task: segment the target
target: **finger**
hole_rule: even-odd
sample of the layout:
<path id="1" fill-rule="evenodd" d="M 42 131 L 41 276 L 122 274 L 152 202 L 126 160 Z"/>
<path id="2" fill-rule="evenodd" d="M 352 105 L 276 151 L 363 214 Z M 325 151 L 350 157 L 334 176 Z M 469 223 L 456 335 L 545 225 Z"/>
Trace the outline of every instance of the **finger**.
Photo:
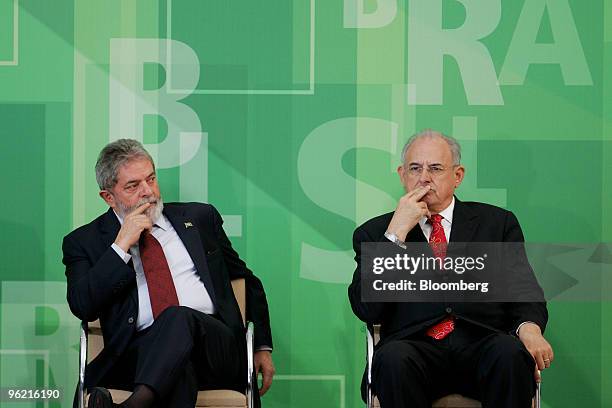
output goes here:
<path id="1" fill-rule="evenodd" d="M 420 187 L 418 187 L 410 191 L 405 195 L 407 198 L 411 198 L 412 197 L 423 188 L 422 186 Z"/>
<path id="2" fill-rule="evenodd" d="M 420 201 L 422 197 L 426 194 L 431 190 L 431 186 L 427 185 L 426 186 L 420 187 L 415 190 L 414 189 L 414 194 L 410 197 L 418 201 Z"/>
<path id="3" fill-rule="evenodd" d="M 128 214 L 128 216 L 130 215 L 134 215 L 141 214 L 152 205 L 148 202 L 136 208 L 132 213 Z"/>
<path id="4" fill-rule="evenodd" d="M 534 374 L 534 378 L 537 383 L 540 383 L 541 381 L 541 375 L 540 370 L 536 369 L 538 368 L 536 366 Z"/>
<path id="5" fill-rule="evenodd" d="M 271 385 L 272 381 L 272 376 L 264 370 L 262 373 L 262 387 L 259 391 L 260 396 L 262 396 L 267 392 Z"/>
<path id="6" fill-rule="evenodd" d="M 539 353 L 537 353 L 535 357 L 536 362 L 538 370 L 542 370 L 546 368 L 542 355 Z"/>
<path id="7" fill-rule="evenodd" d="M 137 214 L 133 219 L 136 224 L 137 225 L 146 227 L 151 226 L 152 226 L 152 222 L 150 218 L 147 216 L 143 214 Z"/>
<path id="8" fill-rule="evenodd" d="M 145 221 L 144 228 L 147 230 L 152 230 L 153 226 L 153 224 L 151 220 L 147 218 L 146 223 Z"/>
<path id="9" fill-rule="evenodd" d="M 548 353 L 550 361 L 551 363 L 554 359 L 554 353 L 552 349 L 553 348 L 549 346 L 549 350 Z"/>
<path id="10" fill-rule="evenodd" d="M 138 214 L 131 216 L 129 219 L 137 225 L 145 223 L 148 221 L 150 222 L 150 220 L 148 216 L 143 214 Z"/>
<path id="11" fill-rule="evenodd" d="M 151 230 L 153 226 L 151 221 L 146 216 L 142 216 L 146 218 L 141 219 L 137 219 L 133 220 L 133 225 L 142 231 L 143 230 Z"/>
<path id="12" fill-rule="evenodd" d="M 412 190 L 407 193 L 406 196 L 408 198 L 412 198 L 418 194 L 422 193 L 428 186 L 419 186 Z"/>
<path id="13" fill-rule="evenodd" d="M 418 205 L 421 210 L 421 214 L 429 218 L 431 217 L 431 214 L 426 203 L 424 202 L 417 202 Z"/>

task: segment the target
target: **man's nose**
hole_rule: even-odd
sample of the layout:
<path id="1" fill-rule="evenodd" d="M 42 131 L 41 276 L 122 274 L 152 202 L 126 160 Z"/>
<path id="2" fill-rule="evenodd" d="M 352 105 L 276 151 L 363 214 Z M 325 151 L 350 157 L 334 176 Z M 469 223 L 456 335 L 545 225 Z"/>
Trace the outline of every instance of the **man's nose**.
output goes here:
<path id="1" fill-rule="evenodd" d="M 153 194 L 153 191 L 149 185 L 146 181 L 147 180 L 143 180 L 141 183 L 141 196 L 145 197 L 149 196 Z"/>
<path id="2" fill-rule="evenodd" d="M 432 179 L 431 174 L 427 168 L 428 167 L 424 167 L 422 170 L 421 175 L 420 173 L 419 181 L 422 185 L 426 185 L 430 183 L 431 183 Z"/>

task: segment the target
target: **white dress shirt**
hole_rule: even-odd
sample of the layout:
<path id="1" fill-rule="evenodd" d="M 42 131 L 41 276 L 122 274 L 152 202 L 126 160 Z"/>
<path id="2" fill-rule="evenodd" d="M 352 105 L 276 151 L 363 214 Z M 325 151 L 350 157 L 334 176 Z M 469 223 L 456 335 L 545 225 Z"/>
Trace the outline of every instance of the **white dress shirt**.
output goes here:
<path id="1" fill-rule="evenodd" d="M 180 305 L 189 307 L 207 314 L 215 314 L 215 309 L 209 293 L 198 275 L 194 264 L 187 250 L 170 222 L 165 216 L 161 215 L 153 227 L 151 233 L 160 243 L 169 266 Z M 140 255 L 138 243 L 131 247 L 128 254 L 113 242 L 112 247 L 126 264 L 132 259 L 136 275 L 139 308 L 136 329 L 140 331 L 152 325 L 154 320 L 145 276 Z M 115 213 L 122 225 L 124 220 Z"/>

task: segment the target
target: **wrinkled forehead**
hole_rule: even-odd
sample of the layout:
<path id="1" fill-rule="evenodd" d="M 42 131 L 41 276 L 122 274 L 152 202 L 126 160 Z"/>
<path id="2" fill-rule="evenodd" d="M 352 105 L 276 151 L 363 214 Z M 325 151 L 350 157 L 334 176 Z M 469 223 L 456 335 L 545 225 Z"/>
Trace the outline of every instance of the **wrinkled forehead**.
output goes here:
<path id="1" fill-rule="evenodd" d="M 415 140 L 409 148 L 406 153 L 405 161 L 407 164 L 414 163 L 423 165 L 438 164 L 448 165 L 452 164 L 452 153 L 450 147 L 446 141 L 439 137 L 426 137 Z"/>
<path id="2" fill-rule="evenodd" d="M 149 159 L 143 157 L 139 157 L 127 161 L 119 166 L 117 174 L 117 181 L 120 182 L 122 181 L 125 182 L 132 180 L 136 180 L 143 179 L 155 172 L 153 165 Z"/>

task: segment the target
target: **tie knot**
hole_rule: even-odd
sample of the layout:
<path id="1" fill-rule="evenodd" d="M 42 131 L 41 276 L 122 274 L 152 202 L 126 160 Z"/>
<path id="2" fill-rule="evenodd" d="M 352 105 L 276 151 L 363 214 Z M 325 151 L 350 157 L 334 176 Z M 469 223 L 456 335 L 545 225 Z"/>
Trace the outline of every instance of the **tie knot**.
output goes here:
<path id="1" fill-rule="evenodd" d="M 433 225 L 440 225 L 443 218 L 440 214 L 434 214 L 427 220 Z"/>
<path id="2" fill-rule="evenodd" d="M 149 230 L 145 230 L 141 233 L 139 241 L 141 245 L 145 244 L 148 242 L 150 242 L 151 238 L 155 239 Z"/>

